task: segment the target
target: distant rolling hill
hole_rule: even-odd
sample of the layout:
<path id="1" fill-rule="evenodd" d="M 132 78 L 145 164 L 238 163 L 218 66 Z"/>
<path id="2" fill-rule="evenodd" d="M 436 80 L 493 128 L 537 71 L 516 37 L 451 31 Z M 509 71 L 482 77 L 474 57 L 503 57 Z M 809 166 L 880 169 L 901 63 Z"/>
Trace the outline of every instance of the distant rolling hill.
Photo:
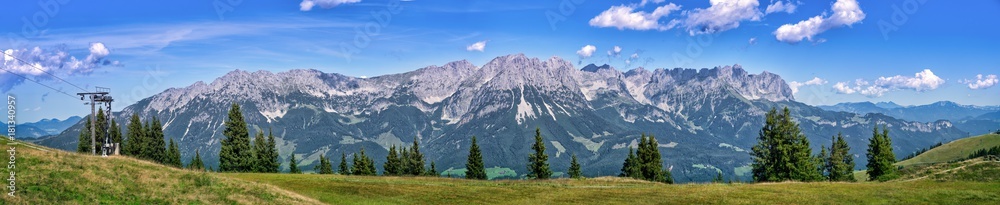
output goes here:
<path id="1" fill-rule="evenodd" d="M 1000 135 L 994 134 L 987 134 L 987 135 L 965 138 L 953 141 L 927 151 L 910 159 L 896 163 L 895 165 L 904 166 L 923 164 L 941 163 L 964 159 L 974 152 L 983 149 L 991 148 L 996 146 L 1000 146 Z"/>
<path id="2" fill-rule="evenodd" d="M 949 101 L 941 101 L 930 104 L 910 106 L 900 106 L 891 102 L 882 102 L 878 103 L 864 102 L 843 103 L 827 106 L 817 106 L 822 109 L 832 111 L 840 111 L 860 114 L 873 113 L 879 113 L 903 120 L 923 122 L 934 122 L 940 120 L 946 120 L 954 122 L 972 118 L 976 118 L 985 114 L 1000 111 L 1000 106 L 986 106 L 964 105 Z M 991 129 L 997 129 L 996 127 Z"/>
<path id="3" fill-rule="evenodd" d="M 16 125 L 16 133 L 15 137 L 19 139 L 32 139 L 52 135 L 56 135 L 81 121 L 83 119 L 78 116 L 71 116 L 64 120 L 54 119 L 45 119 L 35 122 L 25 123 Z M 4 129 L 0 130 L 0 134 L 9 135 L 8 130 Z"/>

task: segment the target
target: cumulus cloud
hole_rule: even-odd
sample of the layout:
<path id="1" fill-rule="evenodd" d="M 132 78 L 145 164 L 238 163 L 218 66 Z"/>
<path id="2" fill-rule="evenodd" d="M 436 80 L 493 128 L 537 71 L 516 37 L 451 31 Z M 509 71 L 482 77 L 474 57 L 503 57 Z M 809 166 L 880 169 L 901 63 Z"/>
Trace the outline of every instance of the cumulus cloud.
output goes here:
<path id="1" fill-rule="evenodd" d="M 620 56 L 622 49 L 620 46 L 614 46 L 612 49 L 612 50 L 607 51 L 607 56 L 608 54 L 609 58 L 611 57 L 616 57 Z"/>
<path id="2" fill-rule="evenodd" d="M 937 89 L 941 85 L 946 81 L 937 76 L 929 69 L 924 69 L 922 72 L 915 73 L 913 77 L 899 75 L 887 77 L 880 77 L 873 82 L 871 82 L 861 79 L 856 80 L 853 87 L 846 82 L 839 82 L 832 87 L 839 93 L 846 94 L 852 94 L 856 92 L 871 97 L 879 97 L 890 91 L 901 90 L 912 90 L 920 92 L 928 91 Z"/>
<path id="3" fill-rule="evenodd" d="M 582 59 L 591 57 L 594 52 L 596 51 L 596 47 L 592 45 L 586 45 L 576 52 L 579 56 Z"/>
<path id="4" fill-rule="evenodd" d="M 112 53 L 103 43 L 97 42 L 91 43 L 88 49 L 88 55 L 82 60 L 69 54 L 64 47 L 59 47 L 48 49 L 44 49 L 40 47 L 12 49 L 7 49 L 3 51 L 2 65 L 6 71 L 0 73 L 0 79 L 3 83 L 0 87 L 0 91 L 6 92 L 23 83 L 25 80 L 17 75 L 24 76 L 39 81 L 49 80 L 53 79 L 49 74 L 64 76 L 87 75 L 91 74 L 94 70 L 103 66 L 115 66 L 122 65 L 117 61 L 112 61 L 105 58 Z"/>
<path id="5" fill-rule="evenodd" d="M 755 45 L 757 42 L 757 38 L 755 37 L 753 37 L 749 39 L 748 44 L 751 45 Z"/>
<path id="6" fill-rule="evenodd" d="M 622 30 L 628 29 L 635 30 L 667 30 L 673 28 L 676 24 L 671 23 L 665 24 L 661 24 L 660 19 L 668 15 L 674 11 L 680 10 L 681 6 L 671 3 L 658 7 L 650 13 L 643 11 L 636 11 L 638 6 L 632 5 L 625 5 L 613 6 L 590 20 L 588 25 L 601 28 L 613 27 Z M 640 5 L 644 5 L 648 2 L 644 1 Z"/>
<path id="7" fill-rule="evenodd" d="M 794 24 L 785 24 L 781 26 L 773 32 L 777 40 L 792 44 L 800 42 L 805 39 L 813 42 L 813 37 L 830 29 L 845 26 L 850 26 L 855 23 L 859 22 L 865 18 L 865 14 L 860 8 L 856 0 L 837 0 L 832 6 L 832 14 L 828 15 L 818 15 Z"/>
<path id="8" fill-rule="evenodd" d="M 808 81 L 804 82 L 799 82 L 795 81 L 789 82 L 789 86 L 794 94 L 798 92 L 798 88 L 802 86 L 811 85 L 822 85 L 827 83 L 827 81 L 817 77 L 814 77 L 814 78 Z"/>
<path id="9" fill-rule="evenodd" d="M 758 0 L 710 0 L 711 7 L 701 9 L 701 8 L 684 12 L 688 16 L 684 21 L 685 26 L 691 35 L 700 34 L 716 33 L 736 28 L 741 24 L 739 22 L 748 20 L 753 21 L 760 21 L 762 14 L 758 8 L 759 4 Z"/>
<path id="10" fill-rule="evenodd" d="M 969 88 L 974 90 L 979 89 L 984 89 L 989 88 L 994 86 L 1000 82 L 997 75 L 986 75 L 985 77 L 981 74 L 977 74 L 975 80 L 967 80 L 969 79 L 961 80 L 960 82 L 967 85 Z"/>
<path id="11" fill-rule="evenodd" d="M 472 44 L 466 47 L 466 50 L 469 51 L 476 51 L 483 52 L 486 46 L 487 41 L 485 39 L 484 41 L 480 41 Z"/>
<path id="12" fill-rule="evenodd" d="M 798 2 L 794 4 L 789 1 L 772 1 L 772 4 L 767 6 L 764 14 L 768 14 L 780 12 L 784 12 L 790 14 L 794 13 L 796 11 L 797 7 L 802 2 Z"/>
<path id="13" fill-rule="evenodd" d="M 346 4 L 357 3 L 362 0 L 303 0 L 300 4 L 300 11 L 310 11 L 315 6 L 319 6 L 322 8 L 327 9 L 335 7 L 342 4 Z"/>

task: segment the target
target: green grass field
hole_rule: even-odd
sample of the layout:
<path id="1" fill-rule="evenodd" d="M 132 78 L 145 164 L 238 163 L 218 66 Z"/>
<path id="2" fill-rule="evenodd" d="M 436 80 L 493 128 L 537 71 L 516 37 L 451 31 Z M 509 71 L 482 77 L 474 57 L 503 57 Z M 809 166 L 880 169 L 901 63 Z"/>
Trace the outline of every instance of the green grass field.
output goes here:
<path id="1" fill-rule="evenodd" d="M 986 149 L 997 146 L 1000 146 L 1000 135 L 993 134 L 984 135 L 966 138 L 953 141 L 930 150 L 910 159 L 896 163 L 896 165 L 903 166 L 908 166 L 920 164 L 928 164 L 946 162 L 964 159 L 974 152 L 981 149 Z"/>
<path id="2" fill-rule="evenodd" d="M 124 157 L 104 157 L 83 155 L 50 149 L 27 143 L 9 141 L 3 136 L 0 145 L 4 150 L 15 149 L 15 169 L 4 168 L 4 179 L 8 179 L 10 172 L 15 172 L 15 197 L 8 196 L 9 189 L 5 187 L 4 197 L 0 204 L 121 204 L 125 202 L 132 204 L 321 204 L 313 199 L 269 185 L 220 176 L 216 174 L 171 168 L 150 162 Z M 9 152 L 5 151 L 4 158 L 9 159 Z M 9 185 L 9 181 L 4 182 Z"/>
<path id="3" fill-rule="evenodd" d="M 944 182 L 921 180 L 906 182 L 874 183 L 797 183 L 732 184 L 702 184 L 670 185 L 610 177 L 580 180 L 566 179 L 539 181 L 506 180 L 496 181 L 475 181 L 462 179 L 395 177 L 367 177 L 328 175 L 249 174 L 223 174 L 223 176 L 270 184 L 331 204 L 993 204 L 1000 203 L 1000 183 L 987 183 L 962 181 Z"/>
<path id="4" fill-rule="evenodd" d="M 921 178 L 915 175 L 908 181 L 903 180 L 885 183 L 826 183 L 702 184 L 671 185 L 613 177 L 604 177 L 587 179 L 523 180 L 480 181 L 437 177 L 376 177 L 300 174 L 205 173 L 171 168 L 156 164 L 124 157 L 103 158 L 41 148 L 31 144 L 19 143 L 16 147 L 18 197 L 4 197 L 0 204 L 996 204 L 1000 203 L 1000 180 L 977 180 L 987 175 L 1000 174 L 1000 164 L 993 162 L 962 162 L 967 164 L 943 165 Z"/>

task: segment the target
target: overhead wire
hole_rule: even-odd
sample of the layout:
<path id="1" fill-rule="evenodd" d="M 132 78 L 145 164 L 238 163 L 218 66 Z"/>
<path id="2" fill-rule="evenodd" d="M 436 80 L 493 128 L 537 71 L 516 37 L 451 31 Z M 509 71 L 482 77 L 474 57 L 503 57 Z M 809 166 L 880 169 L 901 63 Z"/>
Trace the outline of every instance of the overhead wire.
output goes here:
<path id="1" fill-rule="evenodd" d="M 14 56 L 6 53 L 7 52 L 0 52 L 7 56 L 9 56 L 14 59 L 20 62 L 49 75 L 64 82 L 77 88 L 85 92 L 89 92 L 88 90 L 74 84 L 53 74 L 48 72 L 43 69 L 38 67 L 35 65 Z M 13 71 L 8 70 L 8 72 L 13 73 Z"/>

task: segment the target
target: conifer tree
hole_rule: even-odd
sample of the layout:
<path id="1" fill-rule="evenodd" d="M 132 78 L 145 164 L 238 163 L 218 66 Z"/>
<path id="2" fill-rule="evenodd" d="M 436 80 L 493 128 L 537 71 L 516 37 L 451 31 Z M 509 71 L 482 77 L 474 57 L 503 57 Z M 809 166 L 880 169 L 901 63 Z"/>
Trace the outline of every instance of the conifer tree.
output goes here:
<path id="1" fill-rule="evenodd" d="M 180 168 L 182 165 L 180 153 L 179 149 L 173 138 L 170 138 L 169 143 L 169 148 L 166 152 L 166 157 L 165 164 L 168 165 Z"/>
<path id="2" fill-rule="evenodd" d="M 852 155 L 849 152 L 850 148 L 842 134 L 838 133 L 831 147 L 828 162 L 829 160 L 829 168 L 828 172 L 830 181 L 856 181 L 853 174 L 853 170 L 855 166 Z"/>
<path id="3" fill-rule="evenodd" d="M 819 170 L 818 160 L 812 155 L 808 140 L 801 132 L 797 124 L 791 119 L 790 110 L 786 106 L 780 114 L 774 107 L 765 115 L 765 124 L 759 133 L 758 144 L 753 147 L 751 154 L 753 158 L 752 167 L 754 180 L 761 182 L 783 181 L 787 180 L 808 181 L 823 180 Z"/>
<path id="4" fill-rule="evenodd" d="M 548 158 L 547 154 L 545 152 L 545 146 L 539 128 L 536 128 L 535 141 L 531 148 L 534 150 L 534 153 L 529 154 L 528 161 L 529 162 L 528 169 L 529 172 L 527 176 L 528 178 L 539 179 L 547 179 L 552 176 L 552 171 L 549 169 Z"/>
<path id="5" fill-rule="evenodd" d="M 425 162 L 423 158 L 423 154 L 420 152 L 419 147 L 418 138 L 414 137 L 413 144 L 410 148 L 409 159 L 405 160 L 408 164 L 408 169 L 405 174 L 417 176 L 421 175 L 425 172 L 424 168 Z"/>
<path id="6" fill-rule="evenodd" d="M 400 165 L 401 162 L 396 150 L 396 145 L 391 145 L 387 156 L 386 161 L 383 165 L 384 170 L 383 175 L 388 176 L 397 176 L 401 174 Z"/>
<path id="7" fill-rule="evenodd" d="M 624 162 L 622 167 L 620 176 L 625 177 L 629 177 L 638 179 L 641 177 L 640 170 L 638 164 L 638 157 L 634 153 L 634 149 L 631 147 L 629 147 L 629 152 L 627 157 Z"/>
<path id="8" fill-rule="evenodd" d="M 93 148 L 96 149 L 96 154 L 101 156 L 106 138 L 109 137 L 107 116 L 104 113 L 103 108 L 99 108 L 96 119 L 96 126 L 95 130 L 96 134 L 96 138 L 95 140 L 96 146 Z"/>
<path id="9" fill-rule="evenodd" d="M 133 113 L 129 120 L 127 127 L 127 138 L 124 140 L 128 141 L 124 144 L 122 151 L 124 155 L 140 158 L 141 153 L 143 148 L 146 144 L 145 139 L 146 134 L 145 134 L 143 126 L 138 114 Z"/>
<path id="10" fill-rule="evenodd" d="M 199 151 L 196 150 L 196 154 L 189 163 L 187 167 L 188 169 L 204 171 L 204 165 L 202 159 L 201 159 Z"/>
<path id="11" fill-rule="evenodd" d="M 823 176 L 824 180 L 829 180 L 830 178 L 830 173 L 832 169 L 831 159 L 826 147 L 821 147 L 821 151 L 818 157 L 817 158 L 819 167 L 817 168 L 822 176 Z"/>
<path id="12" fill-rule="evenodd" d="M 321 174 L 333 174 L 332 165 L 328 158 L 327 158 L 322 155 L 320 157 L 320 165 L 315 168 L 318 173 Z"/>
<path id="13" fill-rule="evenodd" d="M 870 140 L 867 152 L 868 161 L 867 166 L 867 172 L 871 181 L 887 181 L 897 177 L 895 164 L 896 160 L 891 143 L 891 140 L 888 135 L 888 127 L 883 127 L 881 134 L 877 126 L 873 130 L 873 136 Z"/>
<path id="14" fill-rule="evenodd" d="M 121 149 L 121 147 L 124 143 L 123 144 L 121 129 L 120 125 L 115 121 L 117 120 L 112 119 L 111 122 L 111 131 L 110 133 L 111 143 L 118 143 L 119 149 Z"/>
<path id="15" fill-rule="evenodd" d="M 279 156 L 279 152 L 277 149 L 275 139 L 273 133 L 269 127 L 267 143 L 267 148 L 264 166 L 266 167 L 265 172 L 270 173 L 278 173 L 280 168 Z"/>
<path id="16" fill-rule="evenodd" d="M 91 125 L 91 121 L 89 117 L 87 117 L 85 123 L 84 127 L 80 132 L 79 136 L 77 152 L 80 153 L 90 154 L 91 152 L 92 147 L 91 132 L 90 133 Z"/>
<path id="17" fill-rule="evenodd" d="M 438 177 L 439 175 L 436 169 L 435 162 L 432 161 L 430 165 L 430 169 L 428 171 L 426 175 L 431 176 Z"/>
<path id="18" fill-rule="evenodd" d="M 486 180 L 487 176 L 485 170 L 483 158 L 475 136 L 472 136 L 471 144 L 467 161 L 466 166 L 466 171 L 465 175 L 467 179 L 471 179 Z"/>
<path id="19" fill-rule="evenodd" d="M 576 178 L 574 179 L 582 178 L 581 167 L 579 163 L 577 162 L 577 158 L 575 154 L 573 154 L 571 158 L 571 162 L 569 170 L 567 172 L 571 178 Z"/>
<path id="20" fill-rule="evenodd" d="M 268 153 L 269 149 L 268 144 L 262 131 L 258 131 L 253 141 L 253 153 L 254 157 L 251 169 L 253 172 L 264 173 L 269 170 L 267 167 L 270 162 L 268 158 L 270 154 Z"/>
<path id="21" fill-rule="evenodd" d="M 152 122 L 147 130 L 147 139 L 149 144 L 146 146 L 143 154 L 144 158 L 149 160 L 163 164 L 167 164 L 165 162 L 167 158 L 166 153 L 167 146 L 165 140 L 166 140 L 163 134 L 162 125 L 156 116 L 154 116 Z"/>
<path id="22" fill-rule="evenodd" d="M 338 173 L 340 173 L 342 175 L 349 175 L 351 174 L 350 167 L 348 167 L 348 165 L 346 161 L 346 154 L 342 152 L 342 157 L 338 168 Z"/>
<path id="23" fill-rule="evenodd" d="M 362 147 L 359 154 L 355 154 L 354 166 L 352 168 L 353 175 L 370 176 L 374 176 L 376 173 L 374 166 L 374 160 L 367 156 L 363 147 Z"/>
<path id="24" fill-rule="evenodd" d="M 225 122 L 225 129 L 223 135 L 226 137 L 220 142 L 221 146 L 219 157 L 220 157 L 219 171 L 224 172 L 244 172 L 251 171 L 250 166 L 253 161 L 252 149 L 250 146 L 249 134 L 247 130 L 247 125 L 244 120 L 238 104 L 234 103 L 228 113 L 228 118 Z"/>
<path id="25" fill-rule="evenodd" d="M 660 182 L 664 182 L 666 181 L 664 173 L 662 169 L 662 160 L 658 148 L 658 143 L 652 135 L 646 136 L 644 133 L 641 137 L 642 139 L 639 145 L 639 150 L 637 151 L 638 163 L 640 168 L 641 178 L 646 180 Z"/>
<path id="26" fill-rule="evenodd" d="M 713 178 L 712 182 L 715 183 L 722 183 L 723 181 L 723 177 L 721 172 L 718 172 L 715 178 Z"/>
<path id="27" fill-rule="evenodd" d="M 289 173 L 294 174 L 300 174 L 301 172 L 298 166 L 298 163 L 295 157 L 295 155 L 293 152 L 290 157 L 289 165 L 289 169 L 290 169 Z"/>

